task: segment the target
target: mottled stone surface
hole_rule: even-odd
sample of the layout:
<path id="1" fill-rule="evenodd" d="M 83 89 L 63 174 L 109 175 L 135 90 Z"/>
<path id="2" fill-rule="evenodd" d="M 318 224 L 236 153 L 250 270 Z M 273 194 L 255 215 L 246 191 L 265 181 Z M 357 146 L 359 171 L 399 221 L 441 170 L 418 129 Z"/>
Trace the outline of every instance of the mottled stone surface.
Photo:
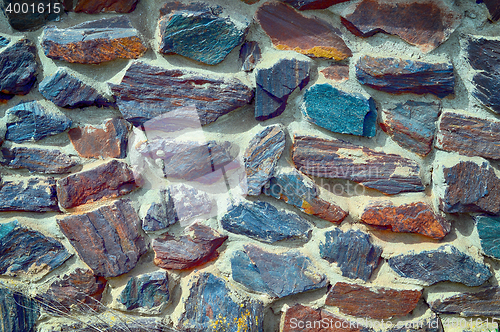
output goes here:
<path id="1" fill-rule="evenodd" d="M 0 36 L 0 47 L 4 47 L 8 45 L 10 43 L 10 39 L 3 36 Z"/>
<path id="2" fill-rule="evenodd" d="M 431 317 L 424 319 L 419 319 L 411 321 L 401 321 L 401 325 L 396 325 L 395 327 L 385 330 L 391 332 L 444 332 L 443 325 L 439 316 L 432 312 Z"/>
<path id="3" fill-rule="evenodd" d="M 308 121 L 328 130 L 339 133 L 371 137 L 375 136 L 376 132 L 377 112 L 375 101 L 360 94 L 346 92 L 336 88 L 329 84 L 316 84 L 307 89 L 303 98 L 302 110 L 303 114 Z"/>
<path id="4" fill-rule="evenodd" d="M 207 76 L 203 74 L 179 69 L 166 69 L 139 62 L 133 62 L 126 72 L 124 77 L 119 85 L 111 85 L 117 99 L 117 104 L 125 119 L 137 126 L 164 113 L 188 106 L 194 106 L 198 114 L 200 124 L 205 125 L 215 121 L 221 116 L 249 103 L 253 96 L 253 90 L 238 80 L 219 77 L 213 75 Z"/>
<path id="5" fill-rule="evenodd" d="M 393 94 L 409 93 L 418 94 L 433 94 L 440 98 L 443 98 L 454 93 L 454 88 L 455 82 L 453 65 L 450 63 L 430 63 L 413 60 L 405 60 L 397 58 L 388 58 L 365 56 L 360 58 L 356 64 L 356 76 L 359 82 L 374 89 Z"/>
<path id="6" fill-rule="evenodd" d="M 140 257 L 147 249 L 143 239 L 138 230 L 140 221 L 129 201 L 119 200 L 109 205 L 103 206 L 95 210 L 81 214 L 75 214 L 60 218 L 57 221 L 61 230 L 75 249 L 82 260 L 91 268 L 95 275 L 106 277 L 114 277 L 128 272 L 134 268 Z"/>
<path id="7" fill-rule="evenodd" d="M 35 30 L 43 26 L 49 21 L 59 20 L 62 13 L 64 13 L 64 7 L 60 0 L 25 0 L 21 1 L 17 0 L 3 0 L 0 4 L 2 10 L 12 28 L 19 31 L 30 31 Z M 28 9 L 24 14 L 21 7 L 16 13 L 16 8 L 14 4 L 22 4 L 25 3 L 28 5 Z M 42 4 L 44 8 L 43 12 L 38 12 L 38 6 Z M 32 9 L 34 5 L 35 10 Z"/>
<path id="8" fill-rule="evenodd" d="M 277 49 L 284 50 L 293 50 L 311 57 L 326 58 L 337 60 L 343 60 L 352 56 L 352 52 L 341 38 L 341 32 L 328 23 L 315 17 L 307 17 L 298 12 L 286 4 L 281 2 L 266 2 L 259 7 L 255 15 L 256 19 L 260 24 L 265 33 L 270 37 L 273 44 Z"/>
<path id="9" fill-rule="evenodd" d="M 189 269 L 203 264 L 218 257 L 217 248 L 221 246 L 227 238 L 227 236 L 223 236 L 209 227 L 201 224 L 194 224 L 187 230 L 190 234 L 181 236 L 177 239 L 168 234 L 161 238 L 153 239 L 152 246 L 155 252 L 155 256 L 154 263 L 161 268 L 178 270 Z"/>
<path id="10" fill-rule="evenodd" d="M 97 126 L 88 125 L 84 127 L 78 127 L 70 129 L 68 133 L 70 140 L 78 154 L 82 157 L 89 158 L 125 158 L 126 154 L 129 130 L 129 125 L 127 121 L 119 118 L 113 118 L 103 122 L 101 126 Z"/>
<path id="11" fill-rule="evenodd" d="M 320 71 L 323 75 L 325 78 L 336 81 L 344 81 L 349 79 L 349 67 L 348 65 L 340 64 L 333 64 Z"/>
<path id="12" fill-rule="evenodd" d="M 490 17 L 492 21 L 498 21 L 500 18 L 500 3 L 495 0 L 483 0 L 483 1 L 488 9 L 490 14 Z"/>
<path id="13" fill-rule="evenodd" d="M 266 120 L 281 115 L 286 107 L 289 95 L 298 87 L 301 90 L 308 84 L 310 76 L 311 64 L 309 61 L 294 59 L 280 59 L 270 67 L 264 68 L 259 68 L 256 72 L 256 82 L 257 86 L 255 100 L 255 118 L 258 120 Z"/>
<path id="14" fill-rule="evenodd" d="M 168 274 L 164 271 L 158 271 L 139 275 L 139 276 L 130 278 L 122 292 L 121 292 L 119 300 L 129 311 L 137 308 L 154 309 L 154 312 L 159 314 L 168 303 L 170 299 Z"/>
<path id="15" fill-rule="evenodd" d="M 337 228 L 325 233 L 325 241 L 320 243 L 319 247 L 321 257 L 331 263 L 337 263 L 338 268 L 341 270 L 343 276 L 353 279 L 358 278 L 367 281 L 370 277 L 372 273 L 378 266 L 381 260 L 382 248 L 372 244 L 370 240 L 370 236 L 358 230 L 349 230 L 345 232 Z"/>
<path id="16" fill-rule="evenodd" d="M 376 189 L 387 194 L 395 194 L 403 192 L 410 192 L 423 191 L 424 187 L 419 176 L 420 168 L 416 162 L 398 155 L 380 152 L 361 146 L 338 140 L 328 140 L 310 136 L 295 136 L 292 151 L 292 159 L 295 166 L 298 170 L 306 174 L 318 177 L 345 179 L 360 183 L 369 188 Z"/>
<path id="17" fill-rule="evenodd" d="M 292 251 L 282 254 L 276 254 L 265 251 L 258 247 L 253 245 L 245 245 L 244 251 L 238 250 L 231 259 L 232 279 L 254 292 L 266 293 L 270 296 L 279 298 L 325 287 L 327 282 L 326 277 L 314 266 L 309 258 L 296 251 Z"/>
<path id="18" fill-rule="evenodd" d="M 408 101 L 404 103 L 399 103 L 392 107 L 383 109 L 382 114 L 382 119 L 380 126 L 384 132 L 388 133 L 395 142 L 402 147 L 422 156 L 426 156 L 432 149 L 436 128 L 436 122 L 438 119 L 442 108 L 438 102 L 428 102 Z"/>
<path id="19" fill-rule="evenodd" d="M 54 178 L 50 177 L 44 178 L 33 177 L 26 180 L 14 181 L 3 181 L 2 185 L 0 188 L 0 211 L 17 211 L 38 212 L 59 211 L 58 200 L 56 194 L 56 182 Z"/>
<path id="20" fill-rule="evenodd" d="M 90 14 L 95 14 L 104 12 L 128 13 L 134 11 L 139 0 L 82 0 L 78 0 L 74 9 L 75 12 L 80 12 Z"/>
<path id="21" fill-rule="evenodd" d="M 72 323 L 59 326 L 54 330 L 50 330 L 50 332 L 95 332 L 97 329 L 103 331 L 110 331 L 142 332 L 178 332 L 178 331 L 165 327 L 163 323 L 159 320 L 154 318 L 141 318 L 137 317 L 129 321 L 125 321 L 120 320 L 116 322 L 102 322 L 102 320 L 97 323 L 91 321 L 91 324 L 85 323 Z"/>
<path id="22" fill-rule="evenodd" d="M 93 202 L 105 198 L 110 198 L 124 195 L 136 189 L 138 185 L 135 180 L 133 172 L 126 163 L 115 160 L 112 160 L 104 164 L 81 172 L 70 175 L 57 181 L 57 195 L 61 206 L 66 209 L 80 205 Z"/>
<path id="23" fill-rule="evenodd" d="M 243 44 L 240 49 L 240 55 L 239 57 L 241 66 L 241 70 L 246 71 L 252 71 L 260 60 L 261 58 L 261 51 L 258 43 L 254 41 L 250 41 Z"/>
<path id="24" fill-rule="evenodd" d="M 2 157 L 0 158 L 0 162 L 3 166 L 15 169 L 26 169 L 32 172 L 51 174 L 59 174 L 70 173 L 74 168 L 80 164 L 77 160 L 57 150 L 53 150 L 24 147 L 2 147 L 0 150 Z"/>
<path id="25" fill-rule="evenodd" d="M 472 317 L 476 316 L 487 317 L 498 317 L 500 314 L 500 309 L 499 305 L 500 301 L 500 288 L 497 286 L 492 286 L 488 287 L 483 287 L 474 292 L 463 292 L 459 294 L 428 302 L 431 309 L 439 314 L 455 314 L 466 317 Z"/>
<path id="26" fill-rule="evenodd" d="M 143 230 L 147 232 L 159 231 L 166 228 L 171 225 L 175 224 L 179 220 L 175 208 L 175 203 L 173 198 L 171 194 L 170 188 L 166 188 L 159 191 L 159 199 L 151 204 L 148 209 L 146 215 L 143 220 L 142 225 Z"/>
<path id="27" fill-rule="evenodd" d="M 146 52 L 147 48 L 140 38 L 139 33 L 131 24 L 127 16 L 117 16 L 119 17 L 106 18 L 94 21 L 85 22 L 70 28 L 61 29 L 54 27 L 46 27 L 43 32 L 41 45 L 46 56 L 52 59 L 64 61 L 72 63 L 96 64 L 117 59 L 135 59 L 140 57 Z"/>
<path id="28" fill-rule="evenodd" d="M 209 214 L 214 206 L 216 205 L 209 195 L 205 192 L 184 184 L 180 184 L 171 186 L 170 190 L 175 207 L 175 214 L 182 227 L 188 221 L 201 216 Z"/>
<path id="29" fill-rule="evenodd" d="M 475 216 L 474 218 L 476 222 L 477 231 L 481 242 L 481 246 L 485 254 L 495 258 L 500 259 L 500 217 L 496 217 L 484 215 L 485 216 Z"/>
<path id="30" fill-rule="evenodd" d="M 290 5 L 299 10 L 325 9 L 335 4 L 345 2 L 350 0 L 279 0 Z"/>
<path id="31" fill-rule="evenodd" d="M 462 283 L 468 286 L 480 286 L 491 277 L 491 273 L 487 265 L 476 261 L 470 256 L 460 251 L 456 247 L 449 245 L 444 245 L 435 250 L 424 251 L 417 253 L 412 252 L 392 257 L 388 260 L 389 266 L 399 275 L 406 278 L 410 278 L 418 280 L 430 285 L 443 281 L 448 281 Z"/>
<path id="32" fill-rule="evenodd" d="M 0 312 L 2 312 L 2 318 L 0 321 L 0 330 L 5 331 L 26 331 L 28 332 L 33 331 L 36 322 L 39 316 L 39 308 L 36 301 L 27 297 L 21 293 L 15 292 L 1 286 L 0 291 Z"/>

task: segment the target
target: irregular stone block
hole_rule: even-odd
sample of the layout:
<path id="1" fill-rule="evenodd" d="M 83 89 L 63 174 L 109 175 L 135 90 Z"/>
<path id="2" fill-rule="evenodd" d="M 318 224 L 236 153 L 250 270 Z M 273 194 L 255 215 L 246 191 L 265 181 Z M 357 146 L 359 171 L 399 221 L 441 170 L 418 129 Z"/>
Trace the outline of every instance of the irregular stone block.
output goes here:
<path id="1" fill-rule="evenodd" d="M 129 280 L 120 295 L 120 301 L 129 311 L 137 308 L 154 309 L 154 313 L 159 314 L 169 302 L 170 298 L 168 274 L 164 271 L 155 271 L 157 272 L 148 273 L 133 277 Z"/>
<path id="2" fill-rule="evenodd" d="M 208 194 L 193 187 L 182 184 L 171 186 L 170 190 L 175 208 L 175 214 L 181 225 L 191 219 L 205 215 L 210 213 L 215 204 Z"/>
<path id="3" fill-rule="evenodd" d="M 0 149 L 2 156 L 0 163 L 4 166 L 16 169 L 27 169 L 31 172 L 34 172 L 50 174 L 59 174 L 70 173 L 75 167 L 81 164 L 75 159 L 57 150 L 53 150 L 22 147 L 3 147 Z"/>
<path id="4" fill-rule="evenodd" d="M 451 228 L 451 223 L 447 220 L 434 212 L 431 206 L 425 203 L 420 202 L 395 206 L 390 202 L 387 204 L 373 204 L 365 208 L 361 217 L 361 221 L 367 224 L 375 226 L 386 227 L 394 232 L 415 233 L 421 234 L 439 240 L 445 237 L 449 232 Z"/>
<path id="5" fill-rule="evenodd" d="M 435 124 L 439 117 L 441 110 L 440 104 L 436 102 L 424 102 L 408 101 L 404 103 L 399 103 L 391 108 L 384 109 L 382 113 L 383 119 L 380 126 L 384 132 L 388 133 L 395 142 L 402 147 L 420 155 L 425 156 L 432 150 L 432 146 L 436 130 Z"/>
<path id="6" fill-rule="evenodd" d="M 134 268 L 142 254 L 146 252 L 147 246 L 138 231 L 140 221 L 129 201 L 123 200 L 118 200 L 109 205 L 103 206 L 95 210 L 81 214 L 76 214 L 65 217 L 59 218 L 57 222 L 61 230 L 75 249 L 82 260 L 91 268 L 95 275 L 106 277 L 115 277 L 128 272 Z"/>
<path id="7" fill-rule="evenodd" d="M 308 84 L 310 76 L 311 64 L 309 61 L 305 61 L 294 59 L 281 59 L 269 68 L 259 68 L 256 72 L 256 82 L 257 86 L 255 100 L 255 118 L 262 121 L 268 119 L 281 115 L 286 108 L 288 97 L 297 87 L 301 90 Z"/>
<path id="8" fill-rule="evenodd" d="M 0 36 L 0 47 L 4 47 L 8 45 L 10 43 L 10 39 L 3 36 Z"/>
<path id="9" fill-rule="evenodd" d="M 199 117 L 199 124 L 206 125 L 215 121 L 221 116 L 230 112 L 250 102 L 253 96 L 253 90 L 236 79 L 217 78 L 205 76 L 199 73 L 177 69 L 171 70 L 153 66 L 140 62 L 133 62 L 126 72 L 121 84 L 112 86 L 112 90 L 115 94 L 119 110 L 128 121 L 138 126 L 151 119 L 167 112 L 190 106 L 195 107 Z"/>
<path id="10" fill-rule="evenodd" d="M 103 12 L 129 13 L 135 10 L 137 4 L 140 0 L 108 0 L 104 1 L 100 0 L 78 0 L 74 9 L 75 12 L 81 12 L 89 14 L 95 14 Z"/>
<path id="11" fill-rule="evenodd" d="M 267 252 L 256 246 L 252 245 L 245 245 L 244 251 L 238 250 L 231 259 L 232 276 L 233 280 L 256 292 L 266 293 L 270 296 L 279 298 L 325 287 L 327 283 L 326 276 L 320 272 L 311 262 L 309 258 L 296 251 L 289 251 L 288 253 L 278 254 Z"/>
<path id="12" fill-rule="evenodd" d="M 27 180 L 15 181 L 3 181 L 0 191 L 0 211 L 16 211 L 39 212 L 60 211 L 56 194 L 56 183 L 55 179 L 51 177 L 43 178 L 38 178 L 34 177 Z"/>
<path id="13" fill-rule="evenodd" d="M 207 226 L 200 224 L 194 224 L 187 231 L 192 234 L 182 236 L 177 239 L 168 234 L 162 238 L 152 240 L 152 246 L 155 252 L 155 256 L 154 263 L 161 268 L 178 270 L 189 269 L 203 264 L 218 257 L 217 248 L 221 246 L 228 237 L 220 235 L 219 233 Z"/>
<path id="14" fill-rule="evenodd" d="M 40 311 L 36 301 L 30 298 L 29 298 L 18 292 L 14 292 L 6 288 L 2 287 L 0 289 L 0 312 L 2 312 L 2 318 L 0 321 L 0 330 L 5 331 L 33 331 L 35 325 L 40 313 Z"/>
<path id="15" fill-rule="evenodd" d="M 283 211 L 279 211 L 273 206 L 266 202 L 245 203 L 241 202 L 240 204 L 231 206 L 227 213 L 221 219 L 221 224 L 224 229 L 233 233 L 245 235 L 251 238 L 267 243 L 272 243 L 283 240 L 298 240 L 306 242 L 309 238 L 312 230 L 312 225 L 305 219 L 294 213 Z"/>
<path id="16" fill-rule="evenodd" d="M 346 59 L 352 56 L 352 52 L 342 39 L 340 30 L 334 27 L 328 23 L 315 17 L 307 17 L 301 14 L 285 3 L 277 2 L 266 2 L 258 8 L 255 16 L 265 33 L 270 37 L 273 44 L 277 49 L 284 50 L 292 50 L 313 57 L 333 59 L 338 61 Z"/>
<path id="17" fill-rule="evenodd" d="M 7 127 L 5 139 L 19 143 L 29 141 L 37 141 L 49 136 L 55 135 L 66 131 L 72 124 L 72 120 L 59 111 L 45 108 L 42 104 L 36 101 L 21 103 L 11 108 L 6 111 Z"/>
<path id="18" fill-rule="evenodd" d="M 312 176 L 330 178 L 345 179 L 360 183 L 366 187 L 376 189 L 389 195 L 405 192 L 414 192 L 423 191 L 424 187 L 419 176 L 420 168 L 418 164 L 412 160 L 393 154 L 389 154 L 339 140 L 328 140 L 310 136 L 295 136 L 292 151 L 292 159 L 295 166 L 299 171 Z"/>
<path id="19" fill-rule="evenodd" d="M 382 248 L 376 246 L 371 243 L 369 235 L 357 230 L 350 230 L 344 232 L 337 228 L 325 233 L 325 241 L 320 243 L 319 247 L 321 257 L 331 263 L 337 263 L 338 268 L 341 270 L 343 276 L 353 279 L 358 278 L 367 281 L 370 277 L 372 273 L 378 266 L 381 260 Z"/>
<path id="20" fill-rule="evenodd" d="M 339 133 L 371 137 L 375 136 L 376 130 L 377 111 L 375 101 L 371 98 L 367 98 L 360 94 L 354 93 L 349 93 L 338 89 L 328 84 L 316 84 L 307 89 L 303 97 L 302 112 L 305 117 L 308 121 L 328 130 Z"/>
<path id="21" fill-rule="evenodd" d="M 129 193 L 138 187 L 132 171 L 126 163 L 115 160 L 111 161 L 91 169 L 70 175 L 57 181 L 57 195 L 61 206 L 66 209 L 93 202 L 105 198 L 118 197 Z"/>
<path id="22" fill-rule="evenodd" d="M 19 31 L 30 31 L 35 30 L 43 26 L 47 21 L 59 21 L 61 15 L 64 11 L 63 4 L 58 0 L 25 0 L 21 1 L 17 0 L 2 0 L 1 7 L 3 12 L 12 28 Z M 18 9 L 15 4 L 21 5 Z M 38 9 L 43 6 L 43 11 Z M 27 7 L 22 5 L 27 3 Z"/>
<path id="23" fill-rule="evenodd" d="M 451 63 L 428 63 L 420 61 L 399 59 L 395 58 L 377 58 L 368 56 L 364 56 L 357 61 L 356 66 L 356 76 L 359 82 L 374 89 L 393 94 L 409 93 L 420 94 L 433 94 L 440 98 L 443 98 L 454 93 L 454 84 L 455 80 L 453 66 Z"/>
<path id="24" fill-rule="evenodd" d="M 52 59 L 64 61 L 72 63 L 96 64 L 117 59 L 136 59 L 142 56 L 147 50 L 147 48 L 140 38 L 139 33 L 131 24 L 127 16 L 117 16 L 119 17 L 107 18 L 94 21 L 85 22 L 70 28 L 61 29 L 54 27 L 46 27 L 43 32 L 41 45 L 46 56 Z"/>
<path id="25" fill-rule="evenodd" d="M 494 0 L 483 0 L 483 1 L 488 9 L 488 10 L 490 14 L 490 19 L 493 21 L 498 21 L 500 18 L 500 3 Z"/>
<path id="26" fill-rule="evenodd" d="M 281 1 L 288 4 L 293 7 L 299 10 L 325 9 L 335 4 L 345 2 L 350 0 L 279 0 Z"/>
<path id="27" fill-rule="evenodd" d="M 340 64 L 333 64 L 328 67 L 320 71 L 323 75 L 325 78 L 341 82 L 349 79 L 349 67 L 348 65 Z"/>
<path id="28" fill-rule="evenodd" d="M 250 41 L 243 44 L 240 49 L 240 55 L 239 57 L 241 65 L 241 70 L 249 72 L 253 70 L 261 58 L 261 51 L 258 43 L 254 41 Z"/>
<path id="29" fill-rule="evenodd" d="M 483 287 L 475 292 L 463 292 L 459 294 L 441 299 L 434 300 L 429 302 L 431 309 L 439 314 L 455 314 L 464 317 L 472 317 L 476 316 L 487 317 L 497 317 L 500 313 L 500 309 L 498 305 L 500 301 L 500 288 L 497 286 L 492 286 L 488 287 Z"/>
<path id="30" fill-rule="evenodd" d="M 479 237 L 481 242 L 481 246 L 483 250 L 486 255 L 491 256 L 495 258 L 500 259 L 500 218 L 491 216 L 474 216 Z"/>
<path id="31" fill-rule="evenodd" d="M 401 321 L 401 324 L 396 324 L 396 326 L 385 331 L 392 332 L 445 332 L 443 325 L 439 316 L 434 313 L 432 313 L 429 318 L 420 319 L 411 321 Z"/>
<path id="32" fill-rule="evenodd" d="M 68 131 L 69 137 L 75 149 L 80 156 L 87 158 L 125 158 L 128 141 L 129 125 L 127 121 L 119 118 L 113 118 L 103 122 L 101 126 L 97 127 L 89 125 L 73 128 Z"/>
<path id="33" fill-rule="evenodd" d="M 419 253 L 414 253 L 404 254 L 392 257 L 388 261 L 389 266 L 399 275 L 406 278 L 410 278 L 418 280 L 430 285 L 443 281 L 447 281 L 463 283 L 467 286 L 480 286 L 491 277 L 491 273 L 487 265 L 476 261 L 470 256 L 460 251 L 456 247 L 449 245 L 444 245 L 435 250 L 423 251 Z"/>
<path id="34" fill-rule="evenodd" d="M 149 232 L 157 231 L 165 229 L 169 226 L 174 224 L 178 221 L 178 217 L 175 208 L 175 203 L 173 198 L 171 194 L 170 188 L 163 189 L 159 191 L 159 200 L 152 203 L 149 207 L 147 211 L 146 215 L 143 220 L 142 227 L 144 231 Z"/>

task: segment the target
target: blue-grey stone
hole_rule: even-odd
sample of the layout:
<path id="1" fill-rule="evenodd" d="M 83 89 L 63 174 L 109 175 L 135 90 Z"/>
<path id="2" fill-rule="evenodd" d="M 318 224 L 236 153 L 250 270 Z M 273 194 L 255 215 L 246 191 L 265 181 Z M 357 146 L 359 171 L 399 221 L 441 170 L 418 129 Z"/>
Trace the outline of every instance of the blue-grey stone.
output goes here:
<path id="1" fill-rule="evenodd" d="M 378 266 L 381 258 L 382 248 L 371 244 L 369 235 L 357 230 L 349 230 L 346 232 L 336 228 L 331 231 L 325 233 L 325 242 L 321 242 L 319 247 L 321 257 L 325 259 L 331 263 L 335 262 L 340 269 L 343 276 L 354 279 L 357 278 L 368 281 L 372 273 Z"/>
<path id="2" fill-rule="evenodd" d="M 448 281 L 462 283 L 468 286 L 480 286 L 491 277 L 492 274 L 487 265 L 476 261 L 470 256 L 460 251 L 456 247 L 449 245 L 444 245 L 435 250 L 423 251 L 417 254 L 413 253 L 394 256 L 388 260 L 389 266 L 399 275 L 406 278 L 410 278 L 423 281 L 428 284 L 433 284 L 443 281 Z"/>
<path id="3" fill-rule="evenodd" d="M 12 28 L 19 31 L 30 31 L 35 30 L 43 26 L 48 21 L 58 20 L 63 12 L 64 14 L 64 7 L 62 1 L 46 0 L 25 0 L 21 1 L 17 0 L 4 0 L 0 2 L 0 6 L 8 21 Z M 23 4 L 27 4 L 27 10 L 23 11 Z M 16 10 L 15 4 L 21 4 L 20 8 Z M 39 11 L 40 6 L 44 9 Z"/>
<path id="4" fill-rule="evenodd" d="M 482 248 L 486 255 L 494 257 L 500 260 L 500 217 L 488 216 L 475 216 L 476 225 L 477 229 L 481 243 Z"/>
<path id="5" fill-rule="evenodd" d="M 6 38 L 7 37 L 0 36 L 0 47 L 4 47 L 6 46 L 10 43 L 10 39 Z"/>
<path id="6" fill-rule="evenodd" d="M 150 273 L 144 274 L 139 276 L 130 278 L 120 296 L 120 301 L 129 311 L 138 308 L 151 309 L 155 308 L 154 313 L 160 313 L 170 300 L 169 285 L 168 275 L 166 271 L 158 271 Z"/>
<path id="7" fill-rule="evenodd" d="M 175 205 L 174 200 L 170 192 L 170 188 L 165 188 L 167 189 L 160 190 L 160 196 L 159 201 L 153 202 L 150 206 L 142 222 L 142 227 L 144 231 L 149 232 L 158 231 L 166 228 L 169 226 L 174 224 L 178 221 L 178 217 L 175 209 Z"/>
<path id="8" fill-rule="evenodd" d="M 349 93 L 336 88 L 328 84 L 316 84 L 305 91 L 302 110 L 304 115 L 308 121 L 333 132 L 371 137 L 375 136 L 376 130 L 377 110 L 373 98 L 367 98 L 360 94 L 356 93 Z"/>
<path id="9" fill-rule="evenodd" d="M 55 149 L 43 149 L 23 147 L 2 147 L 0 150 L 1 154 L 0 163 L 4 166 L 16 169 L 26 169 L 32 172 L 51 174 L 59 174 L 70 173 L 74 168 L 80 164 L 77 160 Z"/>
<path id="10" fill-rule="evenodd" d="M 0 211 L 19 211 L 38 212 L 59 211 L 58 201 L 56 191 L 56 183 L 55 179 L 51 177 L 41 178 L 32 177 L 27 180 L 15 181 L 4 181 L 0 189 Z"/>
<path id="11" fill-rule="evenodd" d="M 250 203 L 242 202 L 238 204 L 231 206 L 228 212 L 222 217 L 221 222 L 223 228 L 233 233 L 245 235 L 251 238 L 267 243 L 272 243 L 283 240 L 290 239 L 296 239 L 304 242 L 308 240 L 313 226 L 306 220 L 300 216 L 294 213 L 285 211 L 279 211 L 272 205 L 266 202 L 260 202 Z"/>
<path id="12" fill-rule="evenodd" d="M 258 43 L 254 41 L 250 41 L 243 44 L 240 50 L 240 56 L 241 70 L 246 71 L 252 71 L 255 67 L 261 58 L 261 51 Z"/>
<path id="13" fill-rule="evenodd" d="M 30 332 L 34 331 L 34 327 L 40 313 L 39 308 L 35 300 L 31 299 L 20 293 L 12 291 L 6 288 L 0 287 L 0 310 L 1 314 L 0 321 L 0 330 L 7 332 Z"/>

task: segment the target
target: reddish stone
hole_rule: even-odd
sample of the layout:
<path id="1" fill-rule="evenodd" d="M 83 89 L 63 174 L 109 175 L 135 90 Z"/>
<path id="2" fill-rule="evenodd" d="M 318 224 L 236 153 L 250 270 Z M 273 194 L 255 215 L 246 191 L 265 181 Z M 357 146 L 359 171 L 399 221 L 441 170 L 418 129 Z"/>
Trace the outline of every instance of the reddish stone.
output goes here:
<path id="1" fill-rule="evenodd" d="M 325 9 L 335 4 L 345 2 L 350 0 L 279 0 L 290 5 L 295 8 L 299 10 L 308 10 L 321 9 Z"/>
<path id="2" fill-rule="evenodd" d="M 349 67 L 348 65 L 340 64 L 334 64 L 320 71 L 327 79 L 338 81 L 344 81 L 349 79 Z"/>
<path id="3" fill-rule="evenodd" d="M 94 14 L 102 12 L 130 13 L 130 12 L 134 11 L 139 0 L 78 0 L 74 10 L 76 12 L 81 12 L 89 14 Z"/>
<path id="4" fill-rule="evenodd" d="M 252 5 L 250 4 L 254 4 L 260 1 L 258 0 L 240 0 L 247 4 Z"/>

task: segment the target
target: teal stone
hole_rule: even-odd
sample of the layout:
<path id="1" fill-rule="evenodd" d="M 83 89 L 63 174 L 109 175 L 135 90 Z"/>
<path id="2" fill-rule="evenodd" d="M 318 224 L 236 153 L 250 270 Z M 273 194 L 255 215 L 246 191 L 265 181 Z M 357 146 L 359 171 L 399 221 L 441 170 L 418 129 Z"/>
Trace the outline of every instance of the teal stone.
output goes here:
<path id="1" fill-rule="evenodd" d="M 154 309 L 156 313 L 160 313 L 170 299 L 168 275 L 165 271 L 156 271 L 158 272 L 147 273 L 130 279 L 120 296 L 121 303 L 125 305 L 128 310 L 132 310 L 137 308 Z"/>
<path id="2" fill-rule="evenodd" d="M 25 332 L 31 332 L 35 330 L 35 324 L 40 314 L 40 310 L 35 300 L 27 297 L 19 292 L 15 292 L 3 287 L 0 287 L 0 310 L 1 314 L 0 319 L 0 331 Z"/>
<path id="3" fill-rule="evenodd" d="M 475 219 L 478 232 L 481 242 L 482 248 L 486 255 L 491 256 L 495 258 L 500 259 L 500 217 L 486 216 L 477 216 L 473 219 Z"/>
<path id="4" fill-rule="evenodd" d="M 375 136 L 376 132 L 377 109 L 373 99 L 364 97 L 360 94 L 344 92 L 328 84 L 316 84 L 306 90 L 302 110 L 304 115 L 308 121 L 333 132 L 347 134 L 370 137 Z"/>

